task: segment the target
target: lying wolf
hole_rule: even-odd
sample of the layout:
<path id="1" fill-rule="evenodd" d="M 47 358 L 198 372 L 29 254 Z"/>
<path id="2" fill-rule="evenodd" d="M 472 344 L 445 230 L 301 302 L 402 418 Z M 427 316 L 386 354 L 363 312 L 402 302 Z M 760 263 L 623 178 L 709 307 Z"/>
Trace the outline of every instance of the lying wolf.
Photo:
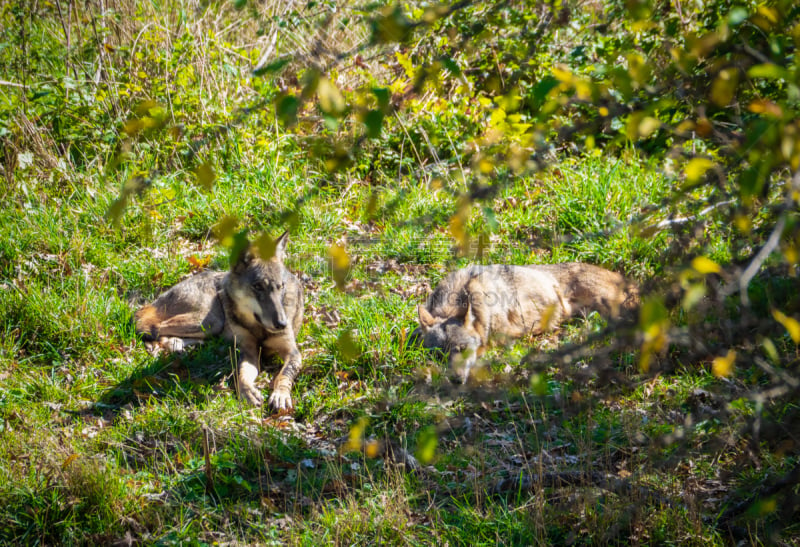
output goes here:
<path id="1" fill-rule="evenodd" d="M 619 274 L 596 266 L 580 263 L 560 263 L 562 264 L 520 266 L 502 265 L 470 266 L 452 273 L 439 284 L 430 296 L 426 304 L 418 307 L 420 331 L 423 347 L 437 350 L 448 355 L 451 370 L 465 383 L 469 372 L 492 339 L 511 339 L 540 333 L 576 314 L 595 310 L 610 316 L 617 316 L 621 311 L 634 308 L 638 303 L 638 291 Z"/>
<path id="2" fill-rule="evenodd" d="M 141 308 L 135 314 L 136 331 L 148 342 L 171 351 L 177 351 L 188 345 L 198 343 L 210 336 L 221 335 L 236 345 L 241 351 L 236 378 L 238 396 L 259 407 L 263 402 L 263 396 L 253 383 L 258 375 L 261 352 L 278 355 L 285 363 L 273 381 L 269 402 L 276 410 L 292 408 L 291 389 L 294 380 L 301 368 L 301 355 L 297 347 L 295 337 L 302 324 L 304 297 L 302 285 L 283 263 L 288 236 L 286 231 L 275 242 L 276 248 L 273 256 L 265 260 L 255 257 L 250 249 L 241 253 L 229 272 L 204 272 L 193 276 L 172 287 L 152 303 Z"/>

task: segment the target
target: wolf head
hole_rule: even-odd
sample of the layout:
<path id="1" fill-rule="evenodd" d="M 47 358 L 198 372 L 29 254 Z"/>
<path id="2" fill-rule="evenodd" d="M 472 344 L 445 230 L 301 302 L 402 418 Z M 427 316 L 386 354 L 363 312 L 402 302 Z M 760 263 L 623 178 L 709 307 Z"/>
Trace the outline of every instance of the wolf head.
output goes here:
<path id="1" fill-rule="evenodd" d="M 291 320 L 284 309 L 285 283 L 288 271 L 283 264 L 288 237 L 288 230 L 274 241 L 274 253 L 270 257 L 263 259 L 255 256 L 250 248 L 241 252 L 232 267 L 228 280 L 228 292 L 231 297 L 238 316 L 244 323 L 257 324 L 273 335 L 284 331 L 289 325 Z"/>
<path id="2" fill-rule="evenodd" d="M 477 361 L 478 353 L 483 345 L 481 337 L 474 324 L 474 317 L 469 305 L 464 310 L 463 315 L 444 318 L 433 316 L 424 305 L 420 305 L 418 309 L 421 339 L 423 347 L 434 351 L 440 355 L 447 357 L 451 375 L 462 383 L 466 383 L 470 370 Z"/>

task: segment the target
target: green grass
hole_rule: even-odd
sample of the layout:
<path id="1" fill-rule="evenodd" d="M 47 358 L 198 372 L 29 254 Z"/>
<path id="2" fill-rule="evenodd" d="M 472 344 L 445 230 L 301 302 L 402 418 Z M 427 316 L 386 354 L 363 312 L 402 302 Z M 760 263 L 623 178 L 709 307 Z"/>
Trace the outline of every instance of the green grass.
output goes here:
<path id="1" fill-rule="evenodd" d="M 114 193 L 88 175 L 85 188 L 55 200 L 45 193 L 6 199 L 3 215 L 2 369 L 3 469 L 1 533 L 5 540 L 77 543 L 124 537 L 126 531 L 149 542 L 220 541 L 314 543 L 539 543 L 596 540 L 592 527 L 615 529 L 618 536 L 676 543 L 696 531 L 688 516 L 676 520 L 652 506 L 653 515 L 627 515 L 624 500 L 576 488 L 553 492 L 550 500 L 524 491 L 498 501 L 485 493 L 518 465 L 533 472 L 592 466 L 596 458 L 613 470 L 621 454 L 634 478 L 658 485 L 675 472 L 649 466 L 643 454 L 631 451 L 642 435 L 654 438 L 674 425 L 668 409 L 676 411 L 699 380 L 690 372 L 672 380 L 682 394 L 655 405 L 639 391 L 618 402 L 598 400 L 592 406 L 568 404 L 588 395 L 584 387 L 555 370 L 544 371 L 545 390 L 517 390 L 507 405 L 501 392 L 487 397 L 449 385 L 438 365 L 403 340 L 416 323 L 416 305 L 448 270 L 471 260 L 454 253 L 455 241 L 427 219 L 455 212 L 457 198 L 410 181 L 379 188 L 378 208 L 368 217 L 364 207 L 374 189 L 360 184 L 322 189 L 297 206 L 294 198 L 321 183 L 302 160 L 273 150 L 256 170 L 221 175 L 212 192 L 202 191 L 176 175 L 159 179 L 144 197 L 134 199 L 115 228 L 104 219 Z M 226 268 L 227 254 L 210 235 L 220 216 L 235 215 L 245 228 L 279 233 L 282 209 L 296 211 L 287 264 L 307 277 L 306 323 L 299 338 L 306 366 L 295 387 L 295 418 L 276 418 L 242 405 L 231 392 L 229 347 L 215 342 L 177 357 L 152 358 L 130 328 L 134 308 L 191 272 L 190 256 L 211 258 L 210 266 Z M 636 158 L 624 161 L 566 160 L 537 178 L 517 180 L 489 203 L 496 227 L 484 261 L 520 263 L 587 260 L 622 270 L 635 277 L 657 275 L 664 267 L 650 241 L 633 237 L 626 227 L 641 209 L 667 195 L 668 183 Z M 438 431 L 437 450 L 420 477 L 410 476 L 379 460 L 339 453 L 335 439 L 347 436 L 358 418 L 367 418 L 365 436 L 420 452 L 423 431 Z M 605 323 L 592 315 L 537 343 L 544 349 L 580 339 Z M 329 246 L 343 241 L 351 259 L 345 292 L 337 289 L 330 272 Z M 527 352 L 525 344 L 489 353 L 492 374 L 501 374 Z M 562 496 L 575 496 L 589 519 L 582 528 L 566 513 Z M 475 235 L 483 230 L 488 212 L 474 207 L 468 222 Z M 714 529 L 702 524 L 700 533 L 714 539 Z M 280 169 L 268 158 L 283 157 Z M 540 453 L 553 458 L 531 463 Z M 512 199 L 530 204 L 506 207 Z M 353 344 L 340 343 L 346 332 Z"/>
<path id="2" fill-rule="evenodd" d="M 739 361 L 736 378 L 722 381 L 708 372 L 722 335 L 716 330 L 698 337 L 705 345 L 693 353 L 676 345 L 655 356 L 662 368 L 657 374 L 640 375 L 636 347 L 616 346 L 617 332 L 602 334 L 608 322 L 596 314 L 574 319 L 556 332 L 487 352 L 479 386 L 452 385 L 442 365 L 406 342 L 426 295 L 451 270 L 472 262 L 527 264 L 582 260 L 614 269 L 647 286 L 683 269 L 688 255 L 701 252 L 724 264 L 739 257 L 731 244 L 733 230 L 709 214 L 704 231 L 689 242 L 666 229 L 647 235 L 644 227 L 687 211 L 668 202 L 675 182 L 630 149 L 613 156 L 563 155 L 543 171 L 510 179 L 491 198 L 471 204 L 464 221 L 468 240 L 457 242 L 447 227 L 461 206 L 465 181 L 432 177 L 423 169 L 383 171 L 380 163 L 368 181 L 362 166 L 331 175 L 302 146 L 313 129 L 301 124 L 295 136 L 282 132 L 270 111 L 257 111 L 223 135 L 213 132 L 240 106 L 275 89 L 249 75 L 251 50 L 224 42 L 229 31 L 256 40 L 256 30 L 227 5 L 196 22 L 203 42 L 182 29 L 171 34 L 170 59 L 162 56 L 164 28 L 175 29 L 169 10 L 141 3 L 128 14 L 109 14 L 137 43 L 141 55 L 109 67 L 117 86 L 80 86 L 80 92 L 21 97 L 14 88 L 0 88 L 2 145 L 34 153 L 35 161 L 0 182 L 0 544 L 108 544 L 125 539 L 157 545 L 210 544 L 656 544 L 723 545 L 731 537 L 719 515 L 798 463 L 793 447 L 765 445 L 757 461 L 741 432 L 750 418 L 772 413 L 791 423 L 797 406 L 776 407 L 754 401 L 750 390 L 766 383 L 763 368 Z M 197 263 L 221 270 L 229 266 L 229 248 L 219 242 L 220 222 L 235 217 L 235 230 L 276 234 L 291 228 L 287 265 L 305 280 L 305 322 L 298 339 L 305 366 L 294 387 L 295 414 L 280 417 L 238 402 L 232 387 L 231 347 L 215 339 L 184 354 L 152 357 L 133 333 L 133 311 L 197 269 Z M 213 189 L 204 189 L 174 156 L 183 150 L 161 134 L 127 137 L 122 129 L 139 99 L 183 100 L 175 115 L 190 136 L 209 139 L 200 153 L 217 171 Z M 65 59 L 95 67 L 95 45 L 80 54 L 66 49 L 55 12 L 33 22 L 40 51 L 25 66 L 44 89 L 63 85 Z M 782 515 L 767 498 L 736 520 L 738 537 L 762 543 L 797 540 L 797 526 L 779 529 Z M 62 153 L 19 129 L 16 108 L 22 103 L 55 136 L 55 118 L 81 138 L 67 143 L 70 163 L 54 168 Z M 765 316 L 774 302 L 796 302 L 796 279 L 781 277 L 753 282 L 754 308 Z M 589 484 L 546 485 L 545 476 L 563 472 L 600 472 L 632 486 L 627 493 Z M 717 328 L 739 311 L 732 299 L 700 318 L 673 314 L 674 323 Z M 119 218 L 108 215 L 111 206 L 139 170 L 159 170 L 148 189 L 131 195 Z M 349 259 L 341 291 L 332 274 L 330 248 L 343 245 Z M 550 353 L 591 339 L 596 354 L 565 362 Z M 498 483 L 537 475 L 529 487 L 492 492 Z M 422 468 L 414 474 L 388 454 L 415 454 Z M 785 356 L 797 350 L 784 332 L 772 338 Z M 189 20 L 208 6 L 175 0 Z M 21 66 L 15 49 L 5 47 L 0 56 L 10 66 Z M 186 67 L 213 76 L 179 83 Z M 406 168 L 414 142 L 403 139 Z M 266 391 L 274 366 L 257 383 Z M 532 366 L 524 359 L 532 353 L 546 358 Z M 152 20 L 152 34 L 135 25 Z M 128 55 L 132 44 L 113 45 Z"/>

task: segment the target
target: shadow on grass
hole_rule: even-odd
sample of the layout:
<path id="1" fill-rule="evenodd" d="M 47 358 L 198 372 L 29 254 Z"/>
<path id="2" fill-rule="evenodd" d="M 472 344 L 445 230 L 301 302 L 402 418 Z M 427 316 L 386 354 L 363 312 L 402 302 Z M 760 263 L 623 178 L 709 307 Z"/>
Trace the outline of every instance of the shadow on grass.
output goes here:
<path id="1" fill-rule="evenodd" d="M 126 405 L 136 405 L 142 400 L 167 397 L 189 404 L 195 404 L 202 401 L 207 397 L 208 389 L 222 391 L 227 387 L 233 392 L 232 377 L 232 349 L 228 343 L 221 339 L 209 339 L 202 344 L 179 353 L 162 353 L 147 366 L 138 368 L 126 378 L 103 393 L 95 404 L 95 409 L 117 412 Z"/>

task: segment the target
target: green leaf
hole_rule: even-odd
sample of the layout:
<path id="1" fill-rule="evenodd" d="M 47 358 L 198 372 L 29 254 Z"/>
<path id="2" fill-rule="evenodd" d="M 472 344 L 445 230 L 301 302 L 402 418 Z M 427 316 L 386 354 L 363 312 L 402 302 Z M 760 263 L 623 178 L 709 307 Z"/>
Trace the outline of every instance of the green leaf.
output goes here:
<path id="1" fill-rule="evenodd" d="M 391 94 L 390 90 L 387 88 L 377 88 L 372 88 L 372 92 L 375 96 L 378 102 L 379 107 L 381 111 L 386 112 L 390 104 Z"/>
<path id="2" fill-rule="evenodd" d="M 294 95 L 289 94 L 281 97 L 277 100 L 276 107 L 276 114 L 283 124 L 287 126 L 293 126 L 297 121 L 297 115 L 299 107 L 299 99 Z"/>
<path id="3" fill-rule="evenodd" d="M 459 66 L 455 60 L 448 56 L 445 56 L 440 59 L 444 67 L 455 76 L 460 76 L 462 72 Z"/>
<path id="4" fill-rule="evenodd" d="M 287 56 L 277 59 L 265 65 L 259 66 L 253 71 L 253 75 L 258 76 L 269 73 L 274 73 L 278 72 L 290 62 L 291 58 Z"/>
<path id="5" fill-rule="evenodd" d="M 754 65 L 747 71 L 747 75 L 752 78 L 759 78 L 779 80 L 790 80 L 790 75 L 787 70 L 773 63 L 766 63 L 764 64 Z"/>
<path id="6" fill-rule="evenodd" d="M 728 14 L 727 18 L 728 24 L 732 26 L 736 26 L 740 24 L 746 20 L 749 16 L 748 10 L 743 7 L 734 7 Z"/>
<path id="7" fill-rule="evenodd" d="M 419 433 L 417 440 L 416 456 L 420 463 L 427 465 L 432 461 L 435 455 L 438 444 L 438 436 L 434 426 L 429 426 L 422 429 Z"/>
<path id="8" fill-rule="evenodd" d="M 366 115 L 364 119 L 364 123 L 367 129 L 367 138 L 379 138 L 380 136 L 382 123 L 385 115 L 380 111 L 376 110 L 370 110 Z"/>
<path id="9" fill-rule="evenodd" d="M 558 79 L 551 75 L 546 75 L 535 84 L 533 88 L 532 95 L 534 102 L 537 107 L 544 103 L 550 91 L 560 84 L 559 83 Z"/>

